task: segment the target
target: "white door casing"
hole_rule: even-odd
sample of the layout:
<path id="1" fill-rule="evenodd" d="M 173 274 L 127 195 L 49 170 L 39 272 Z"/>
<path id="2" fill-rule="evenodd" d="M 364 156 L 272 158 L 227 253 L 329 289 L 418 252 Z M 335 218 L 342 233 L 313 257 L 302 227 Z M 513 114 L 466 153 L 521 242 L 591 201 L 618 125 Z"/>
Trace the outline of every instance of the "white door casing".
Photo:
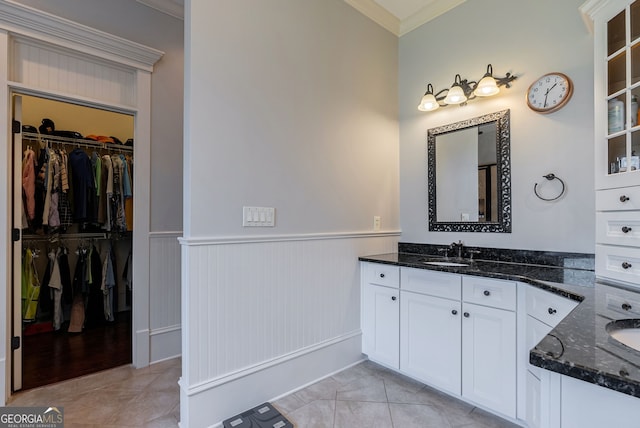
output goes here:
<path id="1" fill-rule="evenodd" d="M 140 368 L 149 364 L 149 200 L 150 196 L 151 74 L 154 64 L 163 56 L 162 52 L 26 6 L 4 0 L 0 4 L 0 64 L 0 100 L 0 116 L 7 119 L 0 122 L 0 133 L 11 143 L 11 92 L 22 93 L 76 103 L 135 115 L 135 155 L 134 182 L 136 195 L 134 203 L 133 257 L 135 261 L 133 272 L 133 304 L 134 308 L 133 331 L 133 365 Z M 0 306 L 5 308 L 5 317 L 0 319 L 0 344 L 0 376 L 0 403 L 5 404 L 10 393 L 11 359 L 11 323 L 12 243 L 11 239 L 12 219 L 12 149 L 10 144 L 5 144 L 0 159 L 4 159 L 4 174 L 0 174 L 0 225 L 6 233 L 0 233 L 0 248 L 4 248 L 5 257 L 0 257 L 0 296 Z"/>

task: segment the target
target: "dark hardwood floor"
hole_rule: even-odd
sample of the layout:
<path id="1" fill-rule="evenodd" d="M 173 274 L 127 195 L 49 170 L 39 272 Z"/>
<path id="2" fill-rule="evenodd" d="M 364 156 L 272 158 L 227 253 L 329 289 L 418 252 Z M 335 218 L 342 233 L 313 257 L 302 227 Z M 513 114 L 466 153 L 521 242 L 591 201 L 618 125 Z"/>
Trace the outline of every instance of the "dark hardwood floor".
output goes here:
<path id="1" fill-rule="evenodd" d="M 66 333 L 66 325 L 58 332 L 47 332 L 23 336 L 23 390 L 29 389 L 77 377 L 131 363 L 132 359 L 131 338 L 131 312 L 118 314 L 116 321 L 107 325 L 88 328 L 81 333 Z"/>

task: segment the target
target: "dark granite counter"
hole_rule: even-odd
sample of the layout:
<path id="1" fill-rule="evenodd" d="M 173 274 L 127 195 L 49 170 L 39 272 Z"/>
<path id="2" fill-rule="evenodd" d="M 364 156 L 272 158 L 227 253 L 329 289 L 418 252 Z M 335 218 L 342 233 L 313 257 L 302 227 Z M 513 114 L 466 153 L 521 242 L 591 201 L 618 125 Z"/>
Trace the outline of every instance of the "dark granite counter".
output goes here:
<path id="1" fill-rule="evenodd" d="M 576 308 L 566 317 L 537 345 L 530 352 L 530 362 L 534 365 L 640 398 L 640 351 L 629 348 L 611 338 L 606 330 L 606 325 L 615 320 L 634 318 L 640 319 L 640 292 L 597 282 L 592 268 L 593 256 L 568 253 L 556 253 L 546 262 L 535 264 L 539 259 L 526 257 L 526 263 L 509 256 L 509 261 L 486 260 L 480 259 L 474 261 L 449 259 L 470 264 L 462 267 L 436 266 L 424 263 L 430 261 L 442 261 L 446 259 L 430 254 L 401 252 L 360 257 L 358 260 L 468 275 L 519 281 L 580 302 Z"/>

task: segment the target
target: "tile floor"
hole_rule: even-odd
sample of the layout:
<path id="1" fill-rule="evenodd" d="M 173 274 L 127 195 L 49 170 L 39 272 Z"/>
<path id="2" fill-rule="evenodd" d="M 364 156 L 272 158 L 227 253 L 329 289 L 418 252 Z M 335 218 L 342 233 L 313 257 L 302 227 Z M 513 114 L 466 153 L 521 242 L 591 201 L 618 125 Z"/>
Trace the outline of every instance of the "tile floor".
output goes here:
<path id="1" fill-rule="evenodd" d="M 297 427 L 302 428 L 473 428 L 509 428 L 518 426 L 422 384 L 369 361 L 366 361 L 278 400 L 272 403 Z"/>
<path id="2" fill-rule="evenodd" d="M 298 428 L 404 428 L 423 427 L 446 428 L 509 428 L 517 426 L 415 381 L 367 361 L 357 365 L 278 400 L 272 403 Z M 65 428 L 106 428 L 145 427 L 154 428 L 177 427 L 179 418 L 179 388 L 177 384 L 181 369 L 179 357 L 138 370 L 125 366 L 17 394 L 12 397 L 10 406 L 43 406 L 56 405 L 64 407 Z"/>
<path id="3" fill-rule="evenodd" d="M 177 383 L 181 372 L 181 360 L 177 358 L 137 370 L 127 365 L 55 384 L 18 393 L 12 396 L 9 406 L 64 406 L 64 428 L 120 428 L 137 427 L 162 428 L 177 427 L 179 418 L 179 387 Z"/>

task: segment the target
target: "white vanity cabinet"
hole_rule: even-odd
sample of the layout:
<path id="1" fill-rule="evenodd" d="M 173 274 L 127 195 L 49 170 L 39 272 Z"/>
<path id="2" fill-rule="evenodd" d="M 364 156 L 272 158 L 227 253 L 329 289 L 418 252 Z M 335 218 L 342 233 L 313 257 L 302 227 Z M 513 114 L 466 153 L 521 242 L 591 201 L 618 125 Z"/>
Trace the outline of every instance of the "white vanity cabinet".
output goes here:
<path id="1" fill-rule="evenodd" d="M 421 269 L 401 268 L 400 343 L 400 370 L 409 376 L 455 395 L 461 395 L 461 348 L 462 344 L 461 331 L 461 285 L 462 279 L 460 275 L 436 272 Z"/>
<path id="2" fill-rule="evenodd" d="M 527 357 L 530 350 L 544 338 L 551 330 L 577 306 L 578 302 L 550 292 L 531 286 L 526 286 L 526 335 L 525 340 Z M 559 390 L 552 391 L 556 387 L 549 382 L 549 376 L 540 368 L 527 363 L 526 384 L 526 423 L 531 428 L 537 428 L 555 426 L 549 421 L 555 419 L 553 415 L 557 414 L 558 404 L 553 402 L 550 397 L 558 397 Z M 541 379 L 545 377 L 544 394 Z"/>
<path id="3" fill-rule="evenodd" d="M 517 284 L 513 282 L 468 276 L 463 276 L 462 363 L 462 395 L 472 401 L 512 418 L 516 417 L 516 297 Z"/>
<path id="4" fill-rule="evenodd" d="M 596 273 L 598 277 L 640 287 L 640 248 L 638 222 L 640 215 L 640 123 L 637 108 L 640 96 L 640 0 L 588 0 L 580 8 L 585 20 L 592 29 L 594 36 L 594 111 L 596 207 Z"/>
<path id="5" fill-rule="evenodd" d="M 403 267 L 399 267 L 399 290 L 391 278 L 397 278 L 388 265 L 377 266 L 373 263 L 363 263 L 363 307 L 362 311 L 363 351 L 373 360 L 423 382 L 508 417 L 516 418 L 516 296 L 517 284 L 513 282 Z"/>
<path id="6" fill-rule="evenodd" d="M 363 335 L 362 345 L 364 353 L 368 355 L 371 360 L 394 369 L 399 369 L 400 295 L 399 290 L 399 266 L 371 263 L 363 263 L 361 267 L 362 289 L 362 304 L 361 323 Z"/>

